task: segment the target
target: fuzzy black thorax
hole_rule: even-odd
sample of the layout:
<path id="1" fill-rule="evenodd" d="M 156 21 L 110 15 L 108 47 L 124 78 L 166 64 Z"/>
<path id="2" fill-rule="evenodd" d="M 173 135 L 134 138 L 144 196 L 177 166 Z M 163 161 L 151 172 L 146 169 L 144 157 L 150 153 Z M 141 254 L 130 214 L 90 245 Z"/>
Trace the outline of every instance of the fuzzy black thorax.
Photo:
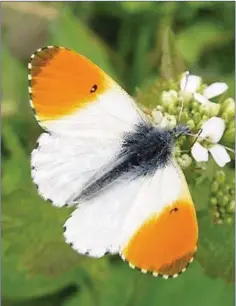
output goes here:
<path id="1" fill-rule="evenodd" d="M 167 164 L 171 157 L 172 151 L 174 145 L 175 139 L 181 135 L 188 133 L 189 129 L 185 126 L 177 126 L 171 130 L 164 128 L 160 128 L 146 122 L 145 123 L 141 123 L 135 126 L 135 129 L 131 132 L 124 134 L 122 142 L 122 146 L 120 151 L 113 163 L 106 166 L 109 170 L 104 172 L 94 180 L 87 183 L 81 194 L 75 199 L 77 200 L 82 197 L 90 197 L 101 190 L 102 190 L 113 182 L 118 178 L 127 173 L 130 173 L 131 177 L 134 178 L 150 174 L 151 175 L 159 168 L 164 168 Z"/>
<path id="2" fill-rule="evenodd" d="M 138 125 L 137 125 L 135 130 L 126 134 L 124 137 L 122 146 L 121 155 L 127 155 L 130 164 L 129 170 L 135 171 L 140 175 L 144 175 L 157 169 L 165 166 L 168 160 L 171 155 L 172 148 L 174 143 L 174 138 L 172 133 L 168 130 L 163 128 L 159 128 L 147 123 L 143 123 Z"/>

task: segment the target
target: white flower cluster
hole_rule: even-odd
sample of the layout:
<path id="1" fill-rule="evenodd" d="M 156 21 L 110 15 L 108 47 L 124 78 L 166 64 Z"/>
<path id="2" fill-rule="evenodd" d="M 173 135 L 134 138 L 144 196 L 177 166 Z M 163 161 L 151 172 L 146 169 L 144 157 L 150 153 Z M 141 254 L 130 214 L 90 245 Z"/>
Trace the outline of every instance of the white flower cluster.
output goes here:
<path id="1" fill-rule="evenodd" d="M 223 119 L 219 117 L 212 117 L 202 124 L 201 131 L 198 138 L 198 142 L 195 143 L 191 149 L 192 157 L 198 162 L 204 162 L 208 161 L 209 156 L 208 151 L 211 153 L 214 159 L 219 166 L 222 167 L 231 160 L 229 155 L 225 148 L 218 143 L 222 137 L 225 130 L 225 123 Z M 227 84 L 220 82 L 214 83 L 204 89 L 202 94 L 199 93 L 198 90 L 201 84 L 201 78 L 197 76 L 193 75 L 188 76 L 186 72 L 180 82 L 180 89 L 185 92 L 189 93 L 193 95 L 194 100 L 204 105 L 211 103 L 210 99 L 218 96 L 225 92 L 228 88 Z M 206 139 L 212 144 L 206 147 L 199 143 L 205 139 Z"/>
<path id="2" fill-rule="evenodd" d="M 219 143 L 224 133 L 226 126 L 224 119 L 217 117 L 220 109 L 220 104 L 209 100 L 224 93 L 228 88 L 227 84 L 220 82 L 214 83 L 204 89 L 201 83 L 202 83 L 202 79 L 198 76 L 192 75 L 188 75 L 188 73 L 184 73 L 179 85 L 179 90 L 174 90 L 164 91 L 162 94 L 162 105 L 170 107 L 175 107 L 178 102 L 181 98 L 183 102 L 183 108 L 184 110 L 186 104 L 191 103 L 197 103 L 201 109 L 208 110 L 208 116 L 204 116 L 200 117 L 200 126 L 197 127 L 199 131 L 197 134 L 197 140 L 191 148 L 191 153 L 194 159 L 198 162 L 205 162 L 209 160 L 209 151 L 216 162 L 220 167 L 224 167 L 231 159 L 225 147 Z M 160 105 L 153 111 L 152 115 L 156 123 L 161 126 L 174 127 L 177 123 L 178 114 L 174 115 L 164 114 Z M 192 128 L 191 124 L 196 128 L 194 125 L 194 121 L 192 118 L 188 118 L 187 124 Z M 180 114 L 182 111 L 182 107 L 178 106 L 176 108 Z M 200 114 L 193 111 L 193 116 L 200 116 Z"/>

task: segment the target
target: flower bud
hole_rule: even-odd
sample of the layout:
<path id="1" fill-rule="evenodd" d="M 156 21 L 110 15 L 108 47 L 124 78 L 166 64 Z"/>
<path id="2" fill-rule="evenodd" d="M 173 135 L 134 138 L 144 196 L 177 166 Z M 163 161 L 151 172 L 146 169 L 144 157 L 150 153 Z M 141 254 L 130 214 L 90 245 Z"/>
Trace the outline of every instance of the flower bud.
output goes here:
<path id="1" fill-rule="evenodd" d="M 234 213 L 235 211 L 235 202 L 236 201 L 232 200 L 228 203 L 227 211 L 231 213 Z"/>
<path id="2" fill-rule="evenodd" d="M 199 112 L 201 115 L 202 118 L 202 115 L 206 114 L 206 106 L 202 105 L 201 105 L 199 109 Z"/>
<path id="3" fill-rule="evenodd" d="M 181 151 L 180 147 L 176 145 L 175 148 L 175 152 L 174 153 L 176 158 L 181 156 Z"/>
<path id="4" fill-rule="evenodd" d="M 218 170 L 220 171 L 217 171 L 215 176 L 216 176 L 217 183 L 218 181 L 219 183 L 222 184 L 225 182 L 225 174 L 223 170 Z"/>
<path id="5" fill-rule="evenodd" d="M 235 101 L 231 98 L 227 98 L 221 105 L 221 113 L 223 113 L 228 107 L 231 108 L 232 108 L 232 107 L 235 103 Z"/>
<path id="6" fill-rule="evenodd" d="M 186 124 L 188 125 L 191 130 L 193 130 L 195 128 L 195 124 L 193 120 L 191 119 L 189 120 L 188 120 Z"/>
<path id="7" fill-rule="evenodd" d="M 222 191 L 218 191 L 216 195 L 218 200 L 221 201 L 221 200 L 223 196 L 223 192 Z"/>
<path id="8" fill-rule="evenodd" d="M 152 112 L 152 117 L 154 121 L 156 124 L 160 124 L 163 118 L 163 115 L 161 111 L 154 109 Z"/>
<path id="9" fill-rule="evenodd" d="M 233 129 L 234 131 L 235 127 L 235 121 L 233 120 L 231 120 L 228 124 L 227 128 L 229 129 Z"/>
<path id="10" fill-rule="evenodd" d="M 204 115 L 203 115 L 201 120 L 200 121 L 197 125 L 197 129 L 200 129 L 202 127 L 203 123 L 207 121 L 209 118 L 208 116 Z"/>
<path id="11" fill-rule="evenodd" d="M 211 186 L 211 189 L 212 193 L 216 194 L 217 190 L 218 192 L 219 187 L 219 183 L 216 181 L 214 181 Z"/>
<path id="12" fill-rule="evenodd" d="M 200 107 L 200 104 L 198 102 L 194 101 L 193 101 L 191 106 L 192 106 L 193 113 L 194 112 L 198 112 Z"/>
<path id="13" fill-rule="evenodd" d="M 208 120 L 209 118 L 209 116 L 205 115 L 203 115 L 202 118 L 203 121 L 204 119 L 204 122 Z"/>
<path id="14" fill-rule="evenodd" d="M 215 103 L 211 102 L 208 103 L 204 105 L 202 105 L 201 113 L 203 113 L 208 116 L 210 117 L 217 116 L 220 110 L 220 104 Z"/>
<path id="15" fill-rule="evenodd" d="M 222 138 L 222 143 L 227 144 L 225 145 L 229 144 L 230 146 L 233 145 L 234 145 L 235 133 L 235 132 L 234 128 L 228 128 L 225 132 Z"/>
<path id="16" fill-rule="evenodd" d="M 183 154 L 178 160 L 179 164 L 182 169 L 186 169 L 187 168 L 191 165 L 192 161 L 192 158 L 187 154 Z"/>
<path id="17" fill-rule="evenodd" d="M 232 224 L 233 220 L 233 218 L 231 217 L 227 217 L 225 221 L 225 223 L 230 224 Z"/>
<path id="18" fill-rule="evenodd" d="M 229 115 L 227 116 L 231 119 L 232 118 L 234 118 L 235 112 L 235 101 L 232 99 L 228 104 L 226 110 L 225 108 L 225 112 Z"/>
<path id="19" fill-rule="evenodd" d="M 195 123 L 195 125 L 199 123 L 198 122 L 202 119 L 202 117 L 199 112 L 195 112 L 193 115 L 193 119 Z"/>
<path id="20" fill-rule="evenodd" d="M 220 215 L 224 215 L 226 213 L 226 209 L 224 207 L 220 206 L 218 209 L 218 211 L 222 214 Z"/>
<path id="21" fill-rule="evenodd" d="M 224 193 L 227 194 L 228 194 L 231 188 L 232 187 L 228 184 L 224 185 Z"/>
<path id="22" fill-rule="evenodd" d="M 177 123 L 176 118 L 175 116 L 167 114 L 165 114 L 162 121 L 161 120 L 160 126 L 162 127 L 166 127 L 171 129 L 175 127 Z"/>
<path id="23" fill-rule="evenodd" d="M 167 109 L 169 114 L 174 115 L 178 114 L 177 113 L 177 109 L 176 105 L 172 104 L 169 104 L 168 109 Z"/>
<path id="24" fill-rule="evenodd" d="M 165 109 L 162 105 L 157 105 L 155 108 L 156 111 L 162 111 L 160 112 L 164 113 Z"/>
<path id="25" fill-rule="evenodd" d="M 183 122 L 187 122 L 189 118 L 189 115 L 187 111 L 185 110 L 184 110 L 181 115 L 181 119 Z"/>
<path id="26" fill-rule="evenodd" d="M 214 212 L 214 216 L 217 220 L 220 216 L 220 213 L 217 211 Z"/>
<path id="27" fill-rule="evenodd" d="M 162 105 L 166 107 L 170 106 L 168 105 L 171 104 L 176 103 L 177 99 L 178 99 L 178 95 L 176 91 L 172 90 L 168 90 L 170 91 L 163 91 L 161 99 L 162 101 Z"/>
<path id="28" fill-rule="evenodd" d="M 229 117 L 227 112 L 224 112 L 221 116 L 222 119 L 227 122 L 229 121 Z"/>
<path id="29" fill-rule="evenodd" d="M 183 99 L 184 103 L 187 104 L 190 102 L 193 96 L 194 95 L 190 92 L 184 91 L 180 91 L 179 93 L 180 99 Z"/>
<path id="30" fill-rule="evenodd" d="M 229 198 L 225 195 L 224 195 L 221 200 L 221 204 L 222 206 L 226 206 L 228 204 L 229 200 Z"/>
<path id="31" fill-rule="evenodd" d="M 216 198 L 215 197 L 211 197 L 210 199 L 210 203 L 214 206 L 218 205 L 216 204 L 218 203 Z"/>
<path id="32" fill-rule="evenodd" d="M 220 110 L 220 104 L 216 103 L 211 103 L 210 105 L 210 109 L 209 116 L 212 117 L 217 116 L 219 114 Z"/>

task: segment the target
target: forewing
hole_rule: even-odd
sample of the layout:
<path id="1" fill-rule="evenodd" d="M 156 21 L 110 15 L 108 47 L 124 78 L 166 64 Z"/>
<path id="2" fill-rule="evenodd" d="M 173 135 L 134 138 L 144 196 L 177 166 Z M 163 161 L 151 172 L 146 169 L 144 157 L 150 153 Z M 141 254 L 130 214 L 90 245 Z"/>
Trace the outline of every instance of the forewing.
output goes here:
<path id="1" fill-rule="evenodd" d="M 62 47 L 49 47 L 38 50 L 32 57 L 29 66 L 29 84 L 30 102 L 39 123 L 48 133 L 40 136 L 37 147 L 32 154 L 32 179 L 38 187 L 40 193 L 44 198 L 49 199 L 57 206 L 61 206 L 67 203 L 75 192 L 79 192 L 81 187 L 87 180 L 98 172 L 100 168 L 114 159 L 121 149 L 122 137 L 125 133 L 133 130 L 135 125 L 144 120 L 131 97 L 123 90 L 97 66 L 81 55 Z"/>
<path id="2" fill-rule="evenodd" d="M 53 134 L 43 133 L 39 138 L 37 142 L 37 146 L 33 151 L 31 157 L 31 170 L 32 178 L 38 189 L 39 194 L 46 200 L 51 201 L 56 206 L 60 207 L 66 204 L 71 205 L 74 199 L 81 191 L 84 184 L 110 160 L 112 161 L 113 156 L 119 151 L 120 142 L 112 140 L 107 140 L 106 145 L 98 139 L 85 138 L 63 137 Z"/>

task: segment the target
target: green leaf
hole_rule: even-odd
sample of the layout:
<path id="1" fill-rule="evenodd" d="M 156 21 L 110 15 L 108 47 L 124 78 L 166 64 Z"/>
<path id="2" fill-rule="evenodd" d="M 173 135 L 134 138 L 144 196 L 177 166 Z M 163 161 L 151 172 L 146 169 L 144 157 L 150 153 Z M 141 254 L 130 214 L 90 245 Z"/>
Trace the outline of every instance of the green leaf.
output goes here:
<path id="1" fill-rule="evenodd" d="M 66 285 L 73 280 L 79 281 L 79 271 L 81 266 L 87 259 L 73 251 L 64 241 L 62 232 L 63 224 L 71 212 L 71 209 L 58 209 L 42 200 L 37 193 L 36 189 L 32 182 L 30 175 L 30 159 L 26 154 L 16 134 L 10 125 L 5 123 L 3 127 L 3 141 L 6 143 L 9 155 L 3 166 L 2 173 L 2 185 L 3 189 L 2 200 L 2 276 L 3 281 L 2 291 L 5 296 L 20 297 L 27 297 L 36 296 L 51 292 Z"/>
<path id="2" fill-rule="evenodd" d="M 78 19 L 73 16 L 68 7 L 62 6 L 59 17 L 54 21 L 50 25 L 50 30 L 51 34 L 50 45 L 60 45 L 69 48 L 82 54 L 101 67 L 104 71 L 110 75 L 115 79 L 117 79 L 117 75 L 115 70 L 111 62 L 110 57 L 112 53 L 102 40 L 92 31 L 84 24 Z"/>
<path id="3" fill-rule="evenodd" d="M 11 125 L 7 121 L 3 121 L 4 123 L 2 130 L 2 141 L 7 152 L 8 157 L 4 163 L 2 167 L 2 186 L 4 195 L 10 194 L 16 190 L 20 188 L 26 183 L 31 181 L 30 176 L 29 160 L 28 160 L 25 152 L 18 138 Z"/>
<path id="4" fill-rule="evenodd" d="M 200 57 L 202 53 L 206 51 L 206 49 L 213 45 L 217 45 L 224 44 L 231 35 L 231 33 L 224 31 L 224 28 L 216 23 L 208 22 L 202 22 L 200 21 L 188 27 L 185 27 L 180 33 L 176 35 L 176 41 L 177 47 L 179 51 L 182 55 L 184 59 L 190 64 L 196 62 Z"/>
<path id="5" fill-rule="evenodd" d="M 213 224 L 212 219 L 208 213 L 199 213 L 198 217 L 199 227 L 199 245 L 197 255 L 197 260 L 201 265 L 207 275 L 214 278 L 219 278 L 223 279 L 227 283 L 234 283 L 235 278 L 234 274 L 235 270 L 234 265 L 234 261 L 235 257 L 234 252 L 235 237 L 234 230 L 234 224 Z"/>
<path id="6" fill-rule="evenodd" d="M 174 79 L 173 80 L 177 79 L 178 76 L 179 78 L 180 73 L 184 72 L 185 68 L 183 61 L 179 52 L 177 51 L 174 34 L 172 32 L 170 26 L 163 25 L 162 28 L 162 46 L 161 67 L 161 76 L 168 80 Z"/>
<path id="7" fill-rule="evenodd" d="M 133 14 L 143 12 L 150 12 L 154 7 L 152 2 L 137 2 L 125 1 L 120 3 L 123 10 L 129 14 Z"/>
<path id="8" fill-rule="evenodd" d="M 199 185 L 189 185 L 191 196 L 192 194 L 193 202 L 194 202 L 196 211 L 199 211 L 208 209 L 208 204 L 210 193 L 210 186 L 208 181 L 203 181 L 203 183 Z"/>
<path id="9" fill-rule="evenodd" d="M 18 297 L 31 297 L 53 292 L 53 291 L 65 286 L 70 282 L 75 279 L 79 282 L 79 268 L 86 258 L 77 254 L 64 242 L 62 228 L 65 221 L 69 214 L 68 209 L 58 209 L 43 201 L 36 193 L 35 189 L 28 184 L 22 189 L 2 198 L 2 244 L 3 248 L 2 257 L 2 278 L 3 280 L 2 291 L 5 296 Z"/>
<path id="10" fill-rule="evenodd" d="M 193 262 L 187 271 L 176 279 L 167 280 L 156 278 L 151 275 L 146 275 L 136 270 L 130 269 L 126 263 L 119 260 L 110 265 L 110 271 L 103 280 L 93 282 L 97 294 L 95 299 L 93 299 L 93 293 L 87 288 L 82 286 L 80 292 L 69 301 L 65 301 L 64 306 L 89 305 L 104 306 L 117 305 L 156 306 L 160 305 L 193 306 L 205 305 L 212 306 L 220 306 L 223 304 L 229 306 L 234 304 L 234 286 L 225 284 L 222 280 L 217 280 L 207 277 L 197 262 Z"/>
<path id="11" fill-rule="evenodd" d="M 204 210 L 208 210 L 209 208 L 209 200 L 211 192 L 211 186 L 215 173 L 218 168 L 217 165 L 213 159 L 214 158 L 210 158 L 208 162 L 206 164 L 206 169 L 205 171 L 201 170 L 202 171 L 199 177 L 195 177 L 197 176 L 197 171 L 195 167 L 186 170 L 186 177 L 187 181 L 189 184 L 189 186 L 193 200 L 197 211 Z"/>
<path id="12" fill-rule="evenodd" d="M 144 25 L 140 31 L 135 44 L 137 49 L 136 50 L 133 61 L 132 66 L 131 84 L 130 85 L 132 91 L 137 85 L 141 84 L 142 80 L 144 80 L 148 73 L 148 63 L 145 63 L 145 59 L 147 59 L 147 55 L 150 39 L 151 34 L 151 30 L 150 26 L 148 26 Z"/>
<path id="13" fill-rule="evenodd" d="M 77 286 L 73 285 L 70 285 L 52 294 L 48 294 L 43 296 L 44 297 L 21 299 L 17 299 L 7 298 L 3 297 L 2 301 L 2 305 L 7 306 L 61 306 L 64 301 L 69 298 L 77 292 L 78 290 Z"/>
<path id="14" fill-rule="evenodd" d="M 5 45 L 3 44 L 1 49 L 2 53 L 2 88 L 4 89 L 2 92 L 2 116 L 5 116 L 9 114 L 14 114 L 15 112 L 19 112 L 26 109 L 28 105 L 26 106 L 25 102 L 27 99 L 27 94 L 28 96 L 27 89 L 28 84 L 27 75 L 27 65 L 23 66 L 14 56 L 13 57 Z"/>

